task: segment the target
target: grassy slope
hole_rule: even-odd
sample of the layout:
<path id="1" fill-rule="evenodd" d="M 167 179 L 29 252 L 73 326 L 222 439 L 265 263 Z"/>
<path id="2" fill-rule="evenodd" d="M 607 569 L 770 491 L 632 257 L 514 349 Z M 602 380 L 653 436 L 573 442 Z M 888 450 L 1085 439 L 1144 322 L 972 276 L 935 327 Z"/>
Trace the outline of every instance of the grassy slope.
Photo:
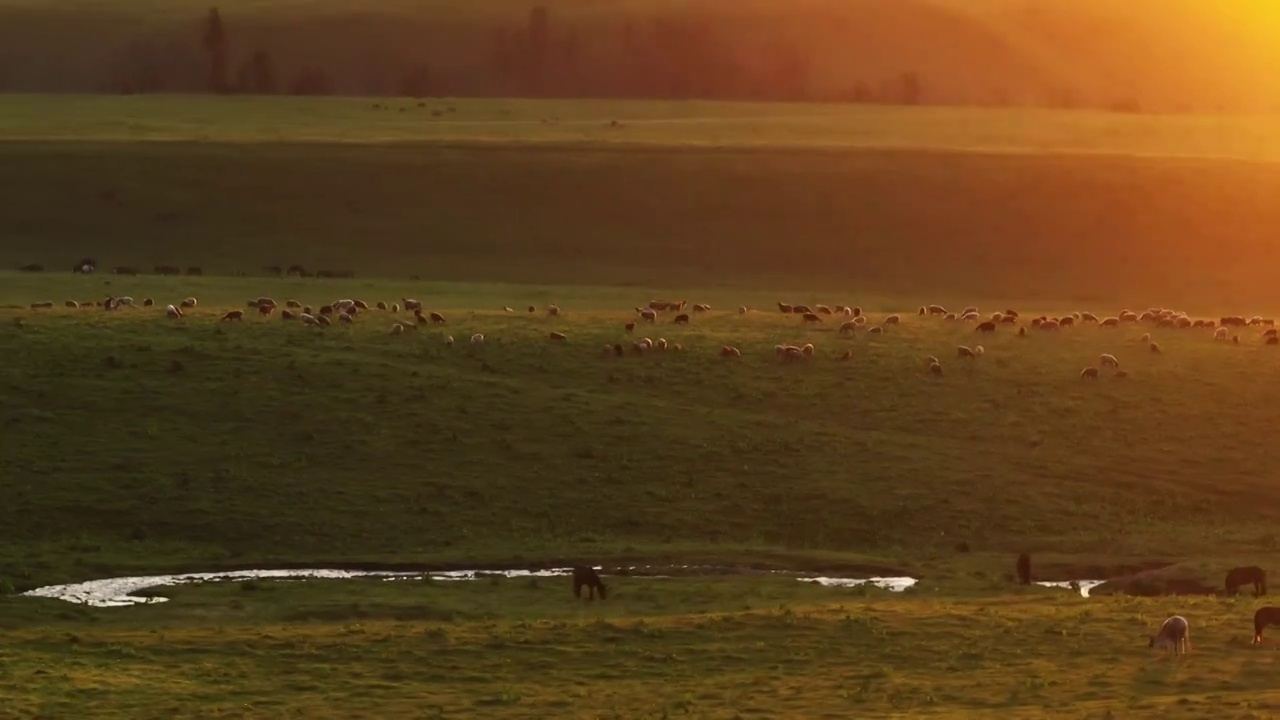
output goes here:
<path id="1" fill-rule="evenodd" d="M 1266 464 L 1240 460 L 1257 455 L 1258 430 L 1280 423 L 1272 387 L 1254 380 L 1275 370 L 1280 359 L 1249 330 L 1238 347 L 1216 343 L 1204 332 L 1156 332 L 1165 354 L 1152 356 L 1138 342 L 1141 326 L 1115 331 L 1083 328 L 1054 335 L 975 337 L 971 326 L 907 317 L 902 328 L 880 340 L 839 338 L 831 322 L 816 330 L 769 309 L 776 296 L 727 290 L 604 289 L 228 279 L 178 280 L 5 276 L 5 301 L 131 293 L 170 302 L 194 292 L 205 308 L 180 325 L 164 321 L 157 310 L 0 312 L 0 407 L 5 407 L 2 573 L 20 585 L 124 569 L 321 561 L 530 560 L 554 556 L 677 556 L 775 551 L 866 554 L 909 565 L 966 540 L 979 551 L 1242 557 L 1274 547 L 1275 493 Z M 277 319 L 219 326 L 216 314 L 262 292 L 315 304 L 346 294 L 381 300 L 416 295 L 451 318 L 448 327 L 391 338 L 387 313 L 367 314 L 357 326 L 314 333 Z M 683 329 L 667 323 L 644 332 L 688 345 L 687 354 L 617 360 L 601 358 L 601 345 L 621 339 L 630 307 L 661 293 L 712 303 L 718 310 Z M 1116 353 L 1134 377 L 1085 385 L 1076 375 L 1102 352 Z M 773 358 L 774 343 L 807 341 L 820 348 L 812 365 L 782 367 Z M 901 304 L 851 293 L 843 296 L 788 295 L 792 300 L 861 302 L 878 314 Z M 493 309 L 553 301 L 567 309 L 559 320 Z M 951 360 L 956 344 L 977 341 L 988 347 L 987 357 L 968 365 Z M 482 331 L 490 340 L 481 348 L 443 346 L 445 331 L 461 339 Z M 942 356 L 950 373 L 941 381 L 924 376 L 923 357 Z M 727 342 L 746 351 L 742 362 L 722 363 L 714 355 Z M 731 310 L 741 301 L 766 310 L 743 317 Z M 551 328 L 570 334 L 566 346 L 544 340 Z M 848 347 L 856 354 L 849 365 L 832 359 Z"/>
<path id="2" fill-rule="evenodd" d="M 62 269 L 86 252 L 109 264 L 196 264 L 227 273 L 292 262 L 400 277 L 548 282 L 739 283 L 861 289 L 897 295 L 947 293 L 994 297 L 1226 306 L 1267 303 L 1279 210 L 1270 200 L 1280 188 L 1276 165 L 1230 158 L 1273 159 L 1264 120 L 1136 119 L 1094 115 L 916 110 L 879 111 L 710 105 L 674 110 L 672 105 L 458 102 L 446 129 L 418 130 L 434 123 L 427 108 L 380 112 L 359 101 L 56 100 L 29 98 L 10 101 L 9 123 L 21 141 L 0 145 L 0 178 L 9 189 L 0 261 L 11 266 L 33 261 Z M 238 142 L 122 143 L 119 139 L 196 139 Z M 278 143 L 286 131 L 304 139 L 355 140 L 335 143 Z M 39 130 L 37 117 L 68 118 Z M 562 117 L 562 126 L 543 126 L 541 117 Z M 607 128 L 611 117 L 622 117 L 625 128 Z"/>
<path id="3" fill-rule="evenodd" d="M 162 591 L 174 600 L 161 606 L 89 612 L 47 600 L 24 606 L 0 603 L 5 710 L 18 716 L 169 717 L 619 717 L 623 718 L 784 716 L 967 717 L 1102 717 L 1133 714 L 1180 718 L 1263 717 L 1280 705 L 1271 677 L 1280 661 L 1273 647 L 1250 649 L 1252 600 L 1181 599 L 1176 609 L 1192 620 L 1193 655 L 1175 664 L 1147 654 L 1144 636 L 1170 612 L 1168 600 L 1083 600 L 1058 590 L 938 599 L 927 591 L 914 597 L 831 589 L 773 579 L 649 580 L 619 578 L 611 601 L 586 608 L 571 603 L 565 580 L 440 583 L 314 582 L 187 587 Z"/>

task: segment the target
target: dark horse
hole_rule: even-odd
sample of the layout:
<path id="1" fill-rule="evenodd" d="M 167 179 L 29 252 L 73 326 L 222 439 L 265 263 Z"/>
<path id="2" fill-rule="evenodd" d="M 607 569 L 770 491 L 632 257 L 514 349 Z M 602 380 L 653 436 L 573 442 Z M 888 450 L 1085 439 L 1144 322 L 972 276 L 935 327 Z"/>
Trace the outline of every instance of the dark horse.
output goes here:
<path id="1" fill-rule="evenodd" d="M 1031 561 L 1028 554 L 1023 553 L 1018 556 L 1016 566 L 1019 583 L 1023 585 L 1029 585 L 1031 582 Z"/>
<path id="2" fill-rule="evenodd" d="M 594 569 L 586 566 L 574 566 L 573 571 L 574 596 L 580 599 L 583 586 L 587 587 L 589 591 L 589 600 L 594 599 L 597 590 L 601 600 L 606 600 L 607 589 Z"/>
<path id="3" fill-rule="evenodd" d="M 1260 644 L 1262 641 L 1262 630 L 1269 625 L 1280 624 L 1280 607 L 1271 606 L 1267 606 L 1258 609 L 1255 613 L 1254 620 L 1255 633 L 1253 644 Z"/>
<path id="4" fill-rule="evenodd" d="M 1235 567 L 1228 572 L 1225 581 L 1226 594 L 1230 596 L 1237 594 L 1239 586 L 1253 584 L 1255 591 L 1255 596 L 1261 596 L 1266 594 L 1266 572 L 1257 566 Z"/>

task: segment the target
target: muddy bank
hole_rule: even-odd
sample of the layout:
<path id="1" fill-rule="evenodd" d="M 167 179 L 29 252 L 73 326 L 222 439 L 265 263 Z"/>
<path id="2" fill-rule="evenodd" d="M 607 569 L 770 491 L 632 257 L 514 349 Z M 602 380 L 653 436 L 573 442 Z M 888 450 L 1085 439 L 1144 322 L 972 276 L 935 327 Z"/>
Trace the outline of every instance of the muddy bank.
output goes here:
<path id="1" fill-rule="evenodd" d="M 77 583 L 47 586 L 24 592 L 22 596 L 50 598 L 97 607 L 115 607 L 166 602 L 164 597 L 138 594 L 147 589 L 175 585 L 254 580 L 287 580 L 372 578 L 387 581 L 468 581 L 486 578 L 551 577 L 572 575 L 572 567 L 526 568 L 499 569 L 472 568 L 428 571 L 414 570 L 410 571 L 319 568 L 259 569 L 110 578 Z M 834 577 L 777 570 L 752 571 L 741 568 L 714 566 L 634 566 L 611 568 L 596 566 L 603 575 L 661 578 L 721 576 L 753 574 L 769 577 L 792 577 L 797 580 L 835 587 L 853 587 L 869 585 L 895 592 L 902 592 L 916 584 L 916 578 L 904 576 Z"/>

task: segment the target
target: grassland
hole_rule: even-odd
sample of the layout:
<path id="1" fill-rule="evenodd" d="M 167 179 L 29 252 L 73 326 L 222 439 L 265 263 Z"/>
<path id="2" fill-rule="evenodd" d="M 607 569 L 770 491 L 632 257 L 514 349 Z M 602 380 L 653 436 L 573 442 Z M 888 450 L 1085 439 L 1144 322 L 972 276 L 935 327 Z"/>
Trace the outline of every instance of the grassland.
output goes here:
<path id="1" fill-rule="evenodd" d="M 1280 703 L 1269 683 L 1275 653 L 1247 647 L 1253 599 L 1095 597 L 1014 588 L 1006 578 L 1015 552 L 1031 551 L 1042 579 L 1113 575 L 1119 565 L 1166 563 L 1215 587 L 1228 566 L 1270 562 L 1280 505 L 1264 444 L 1280 418 L 1273 376 L 1280 359 L 1252 328 L 1233 346 L 1202 331 L 1084 327 L 1053 334 L 975 336 L 971 325 L 914 316 L 921 301 L 1049 313 L 1166 305 L 1200 315 L 1280 312 L 1269 292 L 1276 169 L 1254 121 L 1229 120 L 1231 142 L 1210 138 L 1211 121 L 803 108 L 794 117 L 765 106 L 397 101 L 243 101 L 13 98 L 1 114 L 0 177 L 7 189 L 0 262 L 42 262 L 58 273 L 0 273 L 0 702 L 16 717 L 432 717 L 1063 716 L 1263 717 Z M 876 567 L 922 578 L 907 594 L 827 589 L 752 575 L 671 580 L 610 578 L 616 596 L 587 609 L 572 604 L 566 580 L 441 583 L 255 583 L 169 589 L 165 605 L 97 610 L 4 594 L 44 584 L 118 575 L 271 566 L 475 565 L 573 562 L 702 562 L 858 573 Z M 389 312 L 364 313 L 354 326 L 315 331 L 275 319 L 218 324 L 218 315 L 262 294 L 317 305 L 343 296 L 391 302 L 416 296 L 449 323 L 391 337 Z M 685 346 L 686 352 L 604 358 L 636 306 L 658 297 L 712 304 L 690 324 L 641 329 Z M 806 326 L 773 310 L 776 301 L 860 304 L 875 318 L 905 310 L 903 325 L 880 337 Z M 1171 611 L 1191 617 L 1196 655 L 1174 666 L 1146 658 L 1144 635 Z M 110 296 L 201 301 L 182 323 L 151 310 L 29 309 L 29 303 Z M 208 277 L 72 275 L 63 269 L 85 253 L 108 265 L 203 265 Z M 357 271 L 355 280 L 261 278 L 259 266 L 291 263 Z M 1117 354 L 1130 377 L 1085 384 L 1077 375 L 1102 352 Z M 814 343 L 811 363 L 782 365 L 771 352 L 776 342 Z M 973 364 L 954 359 L 956 345 L 982 343 L 988 352 Z M 924 372 L 926 355 L 943 359 L 942 379 Z M 725 343 L 744 350 L 739 362 L 716 357 Z M 1138 337 L 1148 331 L 1164 351 L 1152 355 Z M 444 346 L 480 331 L 486 344 Z M 949 120 L 987 128 L 965 135 Z"/>
<path id="2" fill-rule="evenodd" d="M 363 101 L 16 98 L 4 112 L 16 141 L 0 144 L 0 178 L 10 189 L 0 263 L 64 268 L 86 253 L 109 265 L 196 264 L 223 275 L 287 263 L 358 270 L 363 275 L 535 283 L 608 283 L 845 288 L 898 297 L 933 294 L 1125 304 L 1177 303 L 1190 309 L 1268 303 L 1275 248 L 1268 230 L 1280 224 L 1273 198 L 1280 188 L 1262 120 L 1142 119 L 1069 113 L 816 110 L 753 106 L 524 103 L 453 101 L 379 112 Z M 539 120 L 559 116 L 559 129 Z M 442 105 L 457 112 L 433 118 Z M 306 142 L 279 142 L 292 133 Z"/>

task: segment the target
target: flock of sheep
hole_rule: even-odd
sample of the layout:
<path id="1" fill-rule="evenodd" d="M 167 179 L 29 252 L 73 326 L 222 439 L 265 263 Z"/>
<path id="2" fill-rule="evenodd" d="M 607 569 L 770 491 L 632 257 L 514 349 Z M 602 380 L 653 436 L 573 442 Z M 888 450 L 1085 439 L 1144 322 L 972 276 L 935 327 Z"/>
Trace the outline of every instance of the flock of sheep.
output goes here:
<path id="1" fill-rule="evenodd" d="M 941 317 L 944 321 L 973 324 L 975 334 L 990 334 L 1005 326 L 1022 338 L 1030 332 L 1059 332 L 1091 323 L 1102 329 L 1112 329 L 1128 323 L 1142 323 L 1161 328 L 1188 329 L 1212 329 L 1214 340 L 1240 343 L 1240 335 L 1232 329 L 1265 326 L 1261 340 L 1268 345 L 1280 344 L 1273 318 L 1226 316 L 1216 319 L 1194 319 L 1182 312 L 1157 307 L 1140 312 L 1124 309 L 1116 315 L 1101 317 L 1090 312 L 1074 312 L 1059 316 L 1036 316 L 1027 323 L 1017 310 L 1007 309 L 984 316 L 973 306 L 954 313 L 937 304 L 921 306 L 916 313 L 922 317 Z M 388 328 L 391 335 L 400 335 L 424 325 L 443 325 L 447 323 L 442 313 L 424 310 L 422 302 L 408 297 L 389 304 L 381 301 L 371 304 L 360 299 L 344 298 L 314 307 L 291 299 L 282 304 L 267 296 L 247 300 L 245 308 L 226 311 L 220 318 L 222 322 L 243 321 L 246 315 L 273 317 L 319 328 L 355 322 L 363 313 L 382 311 L 397 317 Z M 839 319 L 838 333 L 844 335 L 861 331 L 871 335 L 884 335 L 903 322 L 900 314 L 888 314 L 875 322 L 858 306 L 777 303 L 778 312 L 799 317 L 804 325 L 822 325 L 828 318 Z M 641 325 L 656 325 L 663 314 L 670 314 L 672 324 L 689 324 L 692 316 L 712 312 L 711 305 L 655 299 L 644 306 L 634 308 L 636 319 L 625 323 L 623 331 L 632 336 Z M 605 356 L 684 350 L 682 344 L 644 337 L 625 346 L 621 342 L 604 345 Z M 83 303 L 68 300 L 63 304 L 68 308 L 95 307 L 109 312 L 137 306 L 160 307 L 149 297 L 138 303 L 128 296 Z M 1114 378 L 1127 377 L 1116 356 L 1105 352 L 1098 357 L 1098 363 L 1081 369 L 1080 379 L 1097 380 L 1103 370 L 1111 370 Z M 773 353 L 784 362 L 808 360 L 816 354 L 813 343 L 800 345 L 777 344 Z M 178 303 L 163 306 L 166 317 L 179 321 L 199 303 L 195 297 L 188 297 Z M 957 346 L 955 353 L 956 360 L 975 360 L 986 353 L 981 344 Z M 941 376 L 944 372 L 941 359 L 929 355 L 924 362 L 927 373 Z M 718 354 L 725 358 L 742 358 L 742 351 L 734 345 L 724 345 Z M 1141 341 L 1151 353 L 1160 353 L 1160 348 L 1147 332 Z M 563 331 L 550 331 L 548 338 L 557 343 L 569 339 Z M 561 316 L 561 308 L 550 304 L 544 311 L 549 318 Z M 32 309 L 52 309 L 56 304 L 49 301 L 30 304 Z M 481 344 L 486 340 L 482 332 L 470 335 L 470 343 Z M 854 356 L 852 350 L 846 350 L 836 359 L 849 360 Z M 752 311 L 741 305 L 737 313 L 744 316 Z M 447 334 L 443 341 L 452 347 L 455 338 Z M 526 313 L 535 314 L 539 310 L 530 304 Z M 515 313 L 514 308 L 504 307 L 504 312 Z M 400 320 L 402 310 L 411 315 Z"/>

